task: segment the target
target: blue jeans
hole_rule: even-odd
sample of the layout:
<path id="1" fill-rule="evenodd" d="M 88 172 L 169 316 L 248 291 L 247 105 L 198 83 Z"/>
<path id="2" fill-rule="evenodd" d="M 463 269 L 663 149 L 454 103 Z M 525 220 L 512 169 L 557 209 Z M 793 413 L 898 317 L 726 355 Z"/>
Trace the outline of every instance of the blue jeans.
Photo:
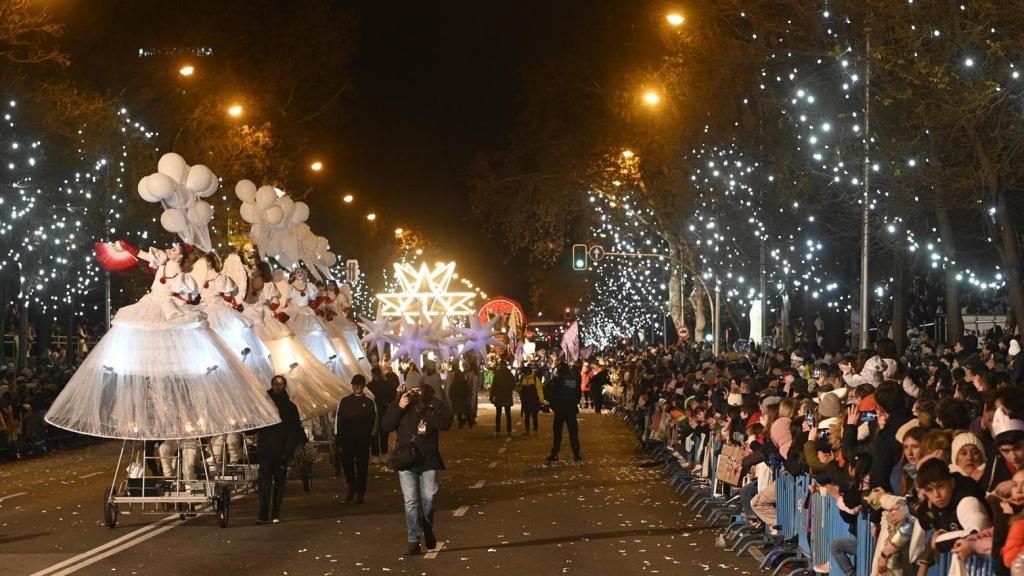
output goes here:
<path id="1" fill-rule="evenodd" d="M 435 469 L 420 473 L 413 471 L 399 471 L 399 478 L 404 500 L 404 507 L 409 543 L 420 542 L 423 535 L 423 526 L 432 527 L 434 518 L 435 501 L 439 486 Z"/>
<path id="2" fill-rule="evenodd" d="M 757 518 L 755 513 L 751 506 L 751 501 L 758 491 L 758 483 L 756 479 L 742 486 L 740 491 L 741 497 L 741 505 L 743 513 L 748 519 L 755 519 Z"/>
<path id="3" fill-rule="evenodd" d="M 830 542 L 829 546 L 831 554 L 836 563 L 845 576 L 856 576 L 856 569 L 854 565 L 850 560 L 850 556 L 856 557 L 857 549 L 857 538 L 851 537 L 835 539 Z"/>

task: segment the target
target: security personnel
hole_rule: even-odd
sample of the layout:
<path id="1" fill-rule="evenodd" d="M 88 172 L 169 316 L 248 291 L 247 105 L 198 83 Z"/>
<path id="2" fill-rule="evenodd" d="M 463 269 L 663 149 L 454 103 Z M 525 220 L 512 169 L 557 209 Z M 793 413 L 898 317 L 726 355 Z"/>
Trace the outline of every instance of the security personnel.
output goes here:
<path id="1" fill-rule="evenodd" d="M 360 505 L 364 501 L 368 472 L 370 448 L 378 423 L 378 419 L 375 402 L 365 395 L 365 376 L 358 374 L 351 379 L 352 394 L 343 398 L 339 404 L 336 421 L 336 443 L 340 450 L 341 458 L 348 489 L 346 501 L 356 500 Z"/>
<path id="2" fill-rule="evenodd" d="M 574 456 L 574 462 L 578 463 L 582 462 L 579 437 L 577 416 L 582 395 L 580 377 L 582 367 L 577 363 L 571 369 L 560 357 L 544 387 L 544 395 L 549 403 L 554 415 L 553 422 L 553 433 L 551 454 L 544 461 L 549 465 L 558 462 L 562 438 L 563 427 L 568 429 L 570 443 Z"/>

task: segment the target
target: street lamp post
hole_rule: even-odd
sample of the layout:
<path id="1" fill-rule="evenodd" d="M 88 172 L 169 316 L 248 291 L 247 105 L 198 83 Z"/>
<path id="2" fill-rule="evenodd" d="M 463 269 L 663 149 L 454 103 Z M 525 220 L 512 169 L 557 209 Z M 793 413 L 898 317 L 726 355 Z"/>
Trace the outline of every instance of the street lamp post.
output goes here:
<path id="1" fill-rule="evenodd" d="M 713 317 L 714 315 L 713 326 L 713 356 L 718 357 L 720 350 L 720 324 L 721 318 L 720 295 L 720 285 L 716 274 L 715 281 L 714 306 Z"/>

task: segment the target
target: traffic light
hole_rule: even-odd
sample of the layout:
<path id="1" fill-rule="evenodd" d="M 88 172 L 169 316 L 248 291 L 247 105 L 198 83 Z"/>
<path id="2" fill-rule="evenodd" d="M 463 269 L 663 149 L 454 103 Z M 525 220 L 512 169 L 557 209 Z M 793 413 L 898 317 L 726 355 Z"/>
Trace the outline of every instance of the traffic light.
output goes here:
<path id="1" fill-rule="evenodd" d="M 580 271 L 585 271 L 588 267 L 588 259 L 587 246 L 584 244 L 574 244 L 572 247 L 572 262 L 573 270 Z"/>
<path id="2" fill-rule="evenodd" d="M 565 307 L 563 311 L 563 318 L 566 320 L 570 320 L 572 317 L 572 308 L 570 307 Z"/>

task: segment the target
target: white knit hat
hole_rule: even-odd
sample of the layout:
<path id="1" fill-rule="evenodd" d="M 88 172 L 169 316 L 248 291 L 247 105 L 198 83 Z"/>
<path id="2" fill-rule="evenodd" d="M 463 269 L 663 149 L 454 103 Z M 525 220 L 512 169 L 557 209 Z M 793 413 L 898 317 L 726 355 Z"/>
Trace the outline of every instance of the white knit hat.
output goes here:
<path id="1" fill-rule="evenodd" d="M 1012 339 L 1009 345 L 1008 352 L 1009 356 L 1014 356 L 1018 355 L 1021 351 L 1021 347 L 1019 341 L 1016 339 Z"/>

